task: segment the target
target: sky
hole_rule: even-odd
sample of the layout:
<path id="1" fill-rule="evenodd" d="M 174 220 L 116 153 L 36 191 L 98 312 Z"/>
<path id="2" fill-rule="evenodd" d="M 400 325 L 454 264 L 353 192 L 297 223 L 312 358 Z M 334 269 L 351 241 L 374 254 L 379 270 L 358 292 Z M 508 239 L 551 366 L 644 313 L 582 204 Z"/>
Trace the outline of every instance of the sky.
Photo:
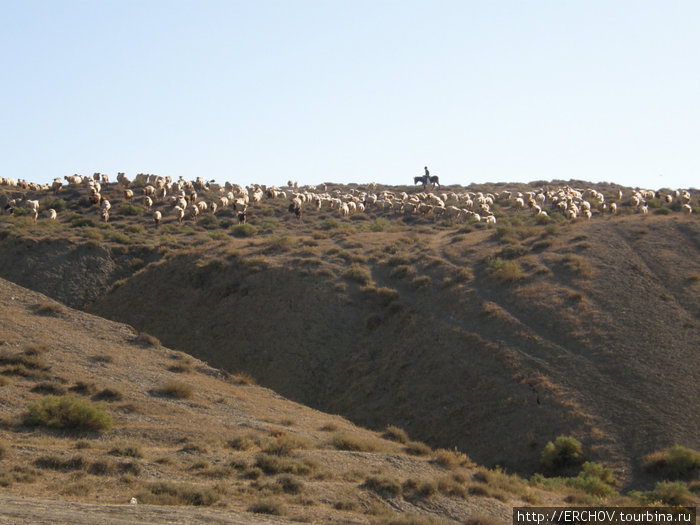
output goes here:
<path id="1" fill-rule="evenodd" d="M 64 175 L 125 172 L 129 176 L 144 173 L 249 184 L 285 185 L 289 179 L 302 185 L 326 182 L 407 185 L 427 166 L 443 185 L 572 179 L 654 189 L 700 187 L 700 3 L 696 0 L 399 0 L 0 0 L 0 176 L 45 183 Z"/>

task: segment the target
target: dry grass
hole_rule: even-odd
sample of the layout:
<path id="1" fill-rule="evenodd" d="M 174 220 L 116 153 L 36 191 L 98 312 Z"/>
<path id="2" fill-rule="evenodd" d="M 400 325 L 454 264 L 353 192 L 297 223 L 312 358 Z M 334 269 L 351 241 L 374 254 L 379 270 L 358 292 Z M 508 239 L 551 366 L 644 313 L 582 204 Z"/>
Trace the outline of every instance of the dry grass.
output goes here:
<path id="1" fill-rule="evenodd" d="M 178 381 L 172 380 L 168 380 L 159 387 L 152 391 L 155 395 L 159 395 L 176 399 L 189 399 L 193 397 L 194 393 L 194 389 L 192 385 Z"/>

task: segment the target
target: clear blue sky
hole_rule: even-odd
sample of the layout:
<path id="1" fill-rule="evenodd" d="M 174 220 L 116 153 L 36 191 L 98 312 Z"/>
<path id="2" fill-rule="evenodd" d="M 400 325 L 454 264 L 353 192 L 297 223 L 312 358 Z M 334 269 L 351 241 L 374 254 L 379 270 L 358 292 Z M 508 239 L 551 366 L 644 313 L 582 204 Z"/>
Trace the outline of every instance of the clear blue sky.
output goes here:
<path id="1" fill-rule="evenodd" d="M 485 0 L 481 1 L 293 0 L 0 0 L 0 175 L 41 182 L 75 173 L 148 173 L 242 183 L 285 184 L 290 179 L 309 185 L 322 182 L 408 184 L 427 166 L 446 184 L 582 179 L 653 188 L 700 187 L 700 3 L 696 0 Z"/>

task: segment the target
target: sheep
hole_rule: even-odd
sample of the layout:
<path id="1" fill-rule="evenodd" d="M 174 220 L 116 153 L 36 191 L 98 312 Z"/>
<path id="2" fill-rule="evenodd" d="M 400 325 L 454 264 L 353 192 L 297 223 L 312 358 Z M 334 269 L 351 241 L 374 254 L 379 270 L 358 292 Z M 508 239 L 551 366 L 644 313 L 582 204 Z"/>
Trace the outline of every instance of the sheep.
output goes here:
<path id="1" fill-rule="evenodd" d="M 51 187 L 54 193 L 57 194 L 61 191 L 63 185 L 61 179 L 59 178 L 55 178 L 52 183 Z"/>
<path id="2" fill-rule="evenodd" d="M 47 210 L 48 215 L 50 220 L 56 220 L 57 216 L 57 213 L 55 209 L 51 208 L 52 209 Z"/>
<path id="3" fill-rule="evenodd" d="M 181 207 L 176 205 L 175 207 L 174 205 L 174 211 L 175 209 L 177 219 L 179 224 L 182 224 L 184 218 L 185 212 L 184 208 Z"/>
<path id="4" fill-rule="evenodd" d="M 151 197 L 147 196 L 145 196 L 144 199 L 144 204 L 147 210 L 149 210 L 151 209 L 153 205 L 153 201 Z"/>
<path id="5" fill-rule="evenodd" d="M 36 208 L 32 208 L 30 212 L 30 214 L 35 224 L 37 222 L 38 216 L 38 211 Z"/>
<path id="6" fill-rule="evenodd" d="M 690 204 L 683 204 L 681 207 L 681 211 L 686 214 L 692 214 L 693 210 Z"/>
<path id="7" fill-rule="evenodd" d="M 237 216 L 239 224 L 244 224 L 247 222 L 247 218 L 246 211 L 244 210 L 237 212 Z"/>
<path id="8" fill-rule="evenodd" d="M 105 199 L 101 201 L 101 209 L 109 211 L 111 209 L 111 205 L 109 201 Z"/>
<path id="9" fill-rule="evenodd" d="M 27 200 L 26 203 L 29 209 L 32 210 L 38 210 L 39 205 L 39 201 L 37 200 Z"/>
<path id="10" fill-rule="evenodd" d="M 133 190 L 129 189 L 125 189 L 124 192 L 124 197 L 127 202 L 128 200 L 130 203 L 134 196 L 134 194 Z"/>
<path id="11" fill-rule="evenodd" d="M 162 219 L 162 213 L 159 211 L 155 211 L 153 215 L 153 218 L 156 230 L 158 228 L 160 223 Z"/>
<path id="12" fill-rule="evenodd" d="M 617 204 L 613 202 L 614 203 L 610 203 L 609 208 L 610 213 L 614 215 L 615 214 L 617 213 Z"/>
<path id="13" fill-rule="evenodd" d="M 106 223 L 109 221 L 109 209 L 107 208 L 102 208 L 101 215 L 102 220 Z"/>

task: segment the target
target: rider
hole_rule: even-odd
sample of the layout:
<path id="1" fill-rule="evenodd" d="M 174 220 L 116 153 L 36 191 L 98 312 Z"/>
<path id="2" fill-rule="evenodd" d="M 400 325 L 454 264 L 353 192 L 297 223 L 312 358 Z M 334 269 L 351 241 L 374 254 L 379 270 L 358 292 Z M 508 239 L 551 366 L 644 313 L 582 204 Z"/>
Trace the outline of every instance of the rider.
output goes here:
<path id="1" fill-rule="evenodd" d="M 425 172 L 425 177 L 428 178 L 430 177 L 430 174 L 428 169 L 426 165 L 424 168 Z"/>

